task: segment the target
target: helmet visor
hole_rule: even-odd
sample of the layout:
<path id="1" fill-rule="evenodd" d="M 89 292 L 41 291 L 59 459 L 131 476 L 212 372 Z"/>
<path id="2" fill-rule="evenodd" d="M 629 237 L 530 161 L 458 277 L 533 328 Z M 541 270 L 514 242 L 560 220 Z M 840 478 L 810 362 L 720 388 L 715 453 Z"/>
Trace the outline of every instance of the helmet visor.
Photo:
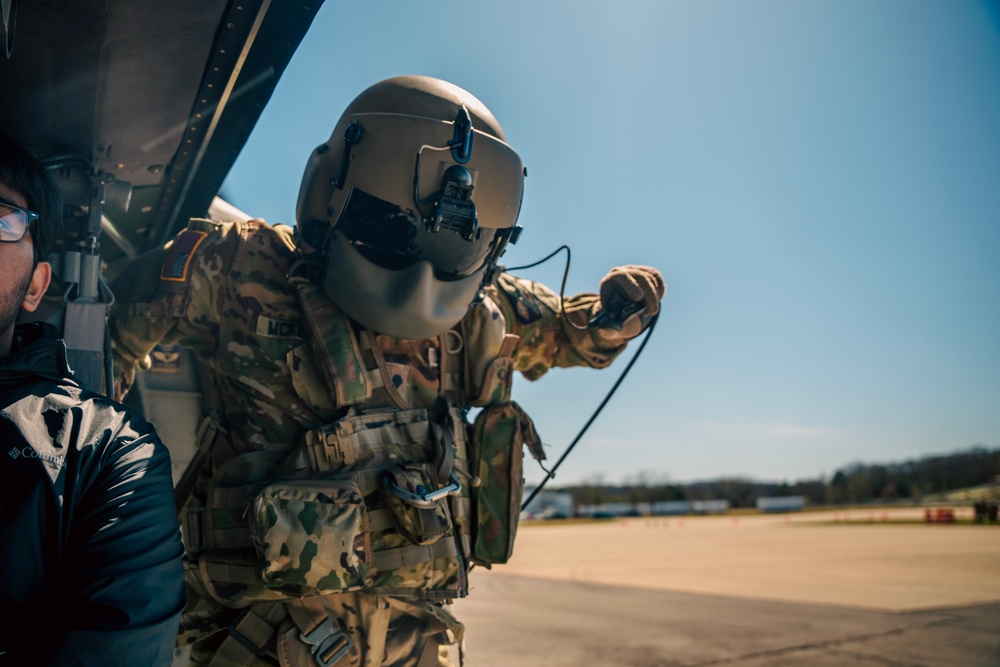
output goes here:
<path id="1" fill-rule="evenodd" d="M 352 187 L 345 206 L 335 225 L 336 230 L 343 233 L 357 251 L 370 261 L 385 269 L 398 270 L 406 268 L 419 261 L 427 261 L 433 266 L 436 279 L 445 281 L 456 280 L 470 276 L 480 270 L 487 263 L 496 240 L 498 230 L 491 228 L 480 228 L 478 236 L 472 240 L 468 240 L 455 231 L 445 228 L 435 232 L 430 231 L 414 216 L 397 205 Z"/>

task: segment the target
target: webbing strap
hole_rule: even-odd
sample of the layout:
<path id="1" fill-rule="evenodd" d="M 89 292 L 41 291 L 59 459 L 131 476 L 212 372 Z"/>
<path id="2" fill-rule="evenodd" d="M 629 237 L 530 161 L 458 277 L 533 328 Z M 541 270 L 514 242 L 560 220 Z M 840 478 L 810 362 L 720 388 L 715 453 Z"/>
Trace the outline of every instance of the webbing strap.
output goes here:
<path id="1" fill-rule="evenodd" d="M 221 488 L 215 488 L 212 492 L 210 505 L 216 513 L 229 513 L 233 525 L 219 526 L 213 520 L 209 535 L 204 536 L 203 543 L 209 544 L 211 549 L 228 549 L 252 547 L 247 521 L 239 519 L 247 515 L 249 502 L 258 487 L 257 485 L 246 485 L 237 487 Z"/>
<path id="2" fill-rule="evenodd" d="M 251 539 L 248 526 L 239 526 L 227 529 L 215 528 L 213 531 L 213 536 L 214 548 L 227 550 L 234 549 L 250 548 L 254 546 Z"/>
<path id="3" fill-rule="evenodd" d="M 460 322 L 456 327 L 446 332 L 440 338 L 440 354 L 441 358 L 440 365 L 441 369 L 440 382 L 441 395 L 453 405 L 463 404 L 463 377 L 467 376 L 466 369 L 467 355 L 463 353 L 465 346 L 462 330 L 463 326 Z"/>
<path id="4" fill-rule="evenodd" d="M 406 410 L 412 407 L 391 381 L 389 372 L 386 366 L 384 355 L 378 344 L 375 333 L 369 330 L 363 330 L 360 337 L 360 349 L 369 351 L 376 368 L 371 370 L 369 377 L 376 374 L 381 375 L 381 388 L 393 403 L 399 408 Z"/>
<path id="5" fill-rule="evenodd" d="M 506 334 L 499 353 L 498 356 L 500 358 L 513 356 L 514 351 L 518 345 L 520 340 L 520 336 L 513 334 Z"/>
<path id="6" fill-rule="evenodd" d="M 453 508 L 458 507 L 463 508 L 465 514 L 469 514 L 471 511 L 471 498 L 467 496 L 454 496 L 450 499 Z"/>
<path id="7" fill-rule="evenodd" d="M 250 667 L 258 657 L 267 655 L 281 621 L 287 614 L 282 603 L 263 603 L 251 606 L 230 626 L 228 635 L 222 643 L 210 662 L 208 667 Z"/>
<path id="8" fill-rule="evenodd" d="M 318 361 L 328 385 L 334 390 L 337 405 L 341 406 L 365 402 L 371 398 L 371 387 L 368 383 L 365 371 L 360 362 L 361 355 L 357 340 L 353 333 L 348 319 L 334 304 L 318 285 L 309 280 L 296 278 L 293 282 L 297 291 L 301 307 L 312 334 L 309 339 L 310 349 Z"/>
<path id="9" fill-rule="evenodd" d="M 348 473 L 346 476 L 357 484 L 364 494 L 381 487 L 381 469 L 369 469 Z"/>
<path id="10" fill-rule="evenodd" d="M 458 554 L 454 540 L 445 538 L 428 545 L 409 545 L 388 550 L 375 552 L 373 556 L 373 564 L 377 571 L 385 571 L 399 569 L 406 566 L 418 564 L 436 559 L 454 557 Z"/>
<path id="11" fill-rule="evenodd" d="M 467 423 L 463 411 L 456 407 L 448 408 L 453 429 L 453 444 L 455 448 L 455 466 L 458 467 L 462 466 L 467 467 L 468 456 L 467 439 Z"/>
<path id="12" fill-rule="evenodd" d="M 307 432 L 303 444 L 291 453 L 283 464 L 282 469 L 289 472 L 307 470 L 322 473 L 355 465 L 360 460 L 367 466 L 376 467 L 398 462 L 400 454 L 410 460 L 426 459 L 430 453 L 430 430 L 425 409 L 408 410 L 347 417 L 332 425 Z M 387 451 L 395 452 L 394 457 L 388 456 Z"/>
<path id="13" fill-rule="evenodd" d="M 220 488 L 214 489 L 212 496 L 212 507 L 217 508 L 245 508 L 250 499 L 255 492 L 257 485 L 249 485 L 236 487 Z"/>
<path id="14" fill-rule="evenodd" d="M 197 554 L 204 550 L 205 546 L 205 531 L 204 520 L 205 508 L 199 504 L 195 503 L 187 503 L 181 517 L 180 525 L 182 530 L 183 542 L 189 555 Z"/>
<path id="15" fill-rule="evenodd" d="M 202 471 L 203 466 L 215 443 L 217 437 L 223 430 L 216 420 L 210 416 L 204 418 L 198 427 L 195 437 L 196 450 L 194 456 L 184 471 L 174 490 L 176 510 L 179 516 L 182 509 L 189 499 L 193 491 L 198 477 Z"/>
<path id="16" fill-rule="evenodd" d="M 378 532 L 396 528 L 396 524 L 392 514 L 389 510 L 381 509 L 367 511 L 368 530 L 372 532 Z"/>
<path id="17" fill-rule="evenodd" d="M 413 600 L 390 597 L 385 600 L 390 606 L 411 616 L 425 619 L 431 627 L 438 626 L 434 629 L 445 630 L 451 632 L 454 641 L 458 643 L 460 650 L 464 635 L 464 625 L 460 622 L 447 610 L 439 604 L 431 601 Z"/>
<path id="18" fill-rule="evenodd" d="M 396 570 L 406 566 L 415 565 L 437 559 L 454 557 L 458 554 L 454 539 L 444 538 L 429 545 L 409 545 L 375 552 L 372 556 L 372 564 L 377 572 Z M 260 575 L 258 566 L 221 562 L 202 557 L 199 563 L 199 572 L 203 580 L 216 581 L 254 586 L 260 586 Z M 378 520 L 383 522 L 392 521 L 390 517 L 383 516 Z"/>
<path id="19" fill-rule="evenodd" d="M 222 582 L 240 584 L 250 587 L 260 586 L 260 569 L 255 565 L 247 565 L 222 562 L 206 557 L 201 557 L 198 565 L 201 582 Z"/>
<path id="20" fill-rule="evenodd" d="M 471 548 L 472 520 L 471 499 L 467 496 L 453 496 L 450 499 L 456 530 L 461 543 L 463 554 L 468 558 L 472 553 Z"/>
<path id="21" fill-rule="evenodd" d="M 328 612 L 318 597 L 312 597 L 308 598 L 301 598 L 290 601 L 286 603 L 286 607 L 288 614 L 296 625 L 302 632 L 306 633 L 310 632 L 325 621 L 329 616 Z"/>

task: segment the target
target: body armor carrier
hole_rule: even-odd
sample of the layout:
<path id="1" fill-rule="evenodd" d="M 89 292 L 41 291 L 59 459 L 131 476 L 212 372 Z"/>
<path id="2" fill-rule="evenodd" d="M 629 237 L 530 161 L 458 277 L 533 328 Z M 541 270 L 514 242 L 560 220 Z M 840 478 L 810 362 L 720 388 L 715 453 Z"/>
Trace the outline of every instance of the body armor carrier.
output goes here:
<path id="1" fill-rule="evenodd" d="M 189 558 L 197 561 L 197 580 L 220 604 L 237 608 L 268 601 L 298 601 L 312 596 L 357 591 L 414 600 L 448 600 L 468 594 L 467 572 L 472 563 L 488 566 L 506 561 L 511 555 L 523 488 L 523 444 L 540 460 L 545 456 L 531 420 L 510 397 L 514 350 L 519 337 L 506 333 L 503 317 L 489 300 L 474 307 L 486 309 L 482 317 L 468 317 L 440 339 L 441 384 L 438 401 L 429 409 L 409 406 L 391 383 L 374 333 L 356 328 L 311 279 L 292 277 L 310 331 L 309 350 L 344 416 L 306 432 L 292 452 L 257 451 L 235 456 L 213 470 L 204 508 L 191 501 L 182 513 Z M 205 428 L 198 448 L 204 453 L 224 436 L 219 429 Z M 483 408 L 471 426 L 465 417 L 470 406 Z"/>

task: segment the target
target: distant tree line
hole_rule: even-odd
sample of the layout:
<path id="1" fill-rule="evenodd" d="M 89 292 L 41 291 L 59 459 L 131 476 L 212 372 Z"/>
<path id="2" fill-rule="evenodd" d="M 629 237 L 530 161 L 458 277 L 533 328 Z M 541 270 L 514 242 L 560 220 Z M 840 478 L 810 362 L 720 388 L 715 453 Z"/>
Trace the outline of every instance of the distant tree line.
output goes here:
<path id="1" fill-rule="evenodd" d="M 822 477 L 794 482 L 761 482 L 746 478 L 727 478 L 689 483 L 671 483 L 665 476 L 643 472 L 617 485 L 604 484 L 603 478 L 599 476 L 583 484 L 561 487 L 561 491 L 572 493 L 575 506 L 608 503 L 650 503 L 675 500 L 704 500 L 723 499 L 729 501 L 731 507 L 755 507 L 757 497 L 804 496 L 808 504 L 851 504 L 878 501 L 919 500 L 925 496 L 994 482 L 1000 474 L 1000 450 L 978 445 L 965 450 L 896 463 L 852 463 L 838 470 L 828 479 Z"/>
<path id="2" fill-rule="evenodd" d="M 926 495 L 981 485 L 995 481 L 1000 473 L 1000 449 L 991 450 L 980 445 L 967 450 L 948 454 L 927 456 L 920 459 L 892 464 L 869 464 L 855 463 L 835 472 L 828 483 L 828 503 L 863 502 L 870 500 L 919 499 Z"/>

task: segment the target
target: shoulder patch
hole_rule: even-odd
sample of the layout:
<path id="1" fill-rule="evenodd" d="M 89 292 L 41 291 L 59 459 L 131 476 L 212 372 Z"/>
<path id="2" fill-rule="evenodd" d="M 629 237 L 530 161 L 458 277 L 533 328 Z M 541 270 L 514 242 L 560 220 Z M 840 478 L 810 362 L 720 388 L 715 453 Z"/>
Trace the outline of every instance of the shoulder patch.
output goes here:
<path id="1" fill-rule="evenodd" d="M 160 279 L 166 281 L 185 282 L 187 271 L 195 250 L 208 235 L 207 232 L 189 229 L 182 232 L 173 242 L 161 268 Z"/>
<path id="2" fill-rule="evenodd" d="M 504 290 L 512 306 L 519 321 L 523 324 L 529 324 L 538 320 L 542 317 L 541 309 L 534 296 L 515 287 L 512 291 L 508 291 Z"/>
<path id="3" fill-rule="evenodd" d="M 150 354 L 152 364 L 149 370 L 153 373 L 174 374 L 184 372 L 183 362 L 182 347 L 178 344 L 172 345 L 157 345 Z"/>

